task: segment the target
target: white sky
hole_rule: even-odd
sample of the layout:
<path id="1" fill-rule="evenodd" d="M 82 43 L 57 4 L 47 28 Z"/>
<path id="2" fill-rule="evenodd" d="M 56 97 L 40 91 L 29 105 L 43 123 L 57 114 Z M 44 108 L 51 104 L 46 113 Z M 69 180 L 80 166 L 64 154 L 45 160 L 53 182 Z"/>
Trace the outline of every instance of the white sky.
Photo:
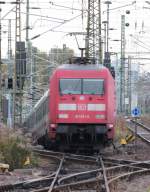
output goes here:
<path id="1" fill-rule="evenodd" d="M 53 47 L 62 47 L 64 43 L 69 47 L 74 49 L 77 53 L 77 45 L 73 36 L 66 35 L 70 32 L 85 32 L 86 24 L 87 20 L 84 13 L 84 17 L 82 20 L 82 0 L 53 0 L 51 5 L 49 0 L 30 0 L 30 7 L 35 8 L 41 8 L 39 9 L 30 9 L 30 25 L 31 29 L 29 32 L 29 37 L 31 38 L 48 30 L 54 29 L 40 36 L 39 38 L 32 40 L 33 45 L 44 51 L 49 51 Z M 150 24 L 149 20 L 150 16 L 150 5 L 143 0 L 137 0 L 135 4 L 133 0 L 112 0 L 112 4 L 110 5 L 110 9 L 121 7 L 125 5 L 130 5 L 123 8 L 113 9 L 115 10 L 110 10 L 110 28 L 115 28 L 116 30 L 110 32 L 110 51 L 115 52 L 120 52 L 120 42 L 115 42 L 111 40 L 116 39 L 120 40 L 121 28 L 121 14 L 125 14 L 126 10 L 130 10 L 130 14 L 126 16 L 126 22 L 130 23 L 129 27 L 126 27 L 126 46 L 128 51 L 139 52 L 150 52 Z M 3 19 L 15 19 L 15 13 L 11 11 L 6 17 L 5 14 L 15 6 L 8 3 L 1 6 L 2 10 L 1 14 Z M 22 12 L 21 16 L 22 20 L 22 40 L 25 40 L 25 22 L 26 0 L 24 0 L 22 6 Z M 7 51 L 7 33 L 2 32 L 2 55 L 6 55 Z M 142 69 L 150 71 L 150 60 L 138 60 L 135 62 L 139 62 L 142 64 L 146 64 Z M 106 20 L 106 6 L 102 0 L 102 21 Z M 16 21 L 12 20 L 12 45 L 14 45 L 15 33 L 15 22 Z M 8 20 L 2 20 L 2 31 L 8 31 Z M 84 38 L 78 37 L 80 46 L 84 48 Z M 86 9 L 88 0 L 83 0 L 83 9 Z M 150 58 L 150 56 L 144 54 L 140 57 L 144 57 Z M 64 20 L 68 20 L 69 21 L 62 25 L 61 24 Z M 11 2 L 14 0 L 5 0 L 5 2 Z M 149 9 L 145 9 L 142 7 L 149 7 Z M 70 7 L 71 8 L 66 8 L 62 6 Z M 40 16 L 32 16 L 34 14 Z M 141 56 L 136 55 L 137 58 Z M 57 20 L 59 22 L 53 22 Z"/>

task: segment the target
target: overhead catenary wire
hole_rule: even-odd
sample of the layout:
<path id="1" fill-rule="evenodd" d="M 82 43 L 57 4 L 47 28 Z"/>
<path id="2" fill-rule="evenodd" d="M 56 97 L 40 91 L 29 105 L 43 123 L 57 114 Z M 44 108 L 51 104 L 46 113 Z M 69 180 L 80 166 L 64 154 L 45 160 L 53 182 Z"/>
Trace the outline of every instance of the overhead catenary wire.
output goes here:
<path id="1" fill-rule="evenodd" d="M 55 20 L 49 20 L 50 22 L 54 22 L 62 24 L 62 25 L 65 24 L 65 23 L 70 21 L 74 19 L 75 18 L 72 18 L 68 20 L 67 20 L 60 18 L 56 18 L 42 15 L 34 14 L 33 13 L 29 15 L 40 17 L 43 18 L 48 18 L 53 19 Z M 11 13 L 16 11 L 13 10 L 16 8 L 14 7 L 8 11 L 3 17 L 3 19 Z M 83 14 L 83 10 L 74 8 L 72 7 L 73 8 L 66 6 L 66 8 L 71 9 L 79 10 L 82 11 L 82 15 Z M 60 31 L 54 31 L 57 32 L 67 33 L 68 32 Z M 54 27 L 51 29 L 47 31 L 51 31 L 55 29 L 55 27 Z M 47 32 L 42 32 L 44 33 L 40 34 L 40 36 L 46 33 Z M 60 6 L 62 5 L 55 4 L 53 5 Z M 23 14 L 27 14 L 25 12 L 21 12 Z M 56 28 L 58 27 L 60 26 L 56 26 Z M 23 3 L 23 1 L 20 2 Z"/>
<path id="2" fill-rule="evenodd" d="M 44 15 L 39 15 L 39 14 L 32 14 L 32 13 L 29 13 L 29 15 L 32 15 L 32 16 L 43 17 L 43 18 L 53 19 L 56 20 L 55 22 L 58 22 L 61 21 L 64 22 L 68 20 L 62 19 L 61 18 L 55 18 L 56 17 L 44 16 Z M 26 14 L 25 12 L 21 12 L 21 14 Z M 12 11 L 15 12 L 15 11 Z M 58 21 L 57 21 L 58 20 Z"/>
<path id="3" fill-rule="evenodd" d="M 150 49 L 146 47 L 144 47 L 144 46 L 139 44 L 138 42 L 134 42 L 135 44 L 149 51 L 150 51 Z"/>
<path id="4" fill-rule="evenodd" d="M 54 6 L 64 8 L 71 10 L 82 11 L 82 9 L 74 8 L 73 6 L 71 7 L 66 6 L 57 4 L 51 1 L 49 3 Z"/>
<path id="5" fill-rule="evenodd" d="M 2 20 L 7 16 L 14 10 L 16 9 L 16 6 L 15 6 L 9 10 L 6 14 L 1 17 L 1 21 Z M 20 4 L 23 3 L 24 0 L 22 0 L 20 3 Z"/>
<path id="6" fill-rule="evenodd" d="M 31 40 L 33 40 L 49 32 L 54 30 L 54 29 L 58 28 L 67 23 L 81 16 L 81 14 L 80 14 L 76 16 L 66 21 L 65 21 L 62 23 L 47 30 L 31 38 Z"/>
<path id="7" fill-rule="evenodd" d="M 71 5 L 68 3 L 68 5 L 65 3 L 63 4 L 66 5 L 66 10 L 67 8 L 68 6 L 68 10 L 71 10 L 73 8 L 74 9 L 75 7 L 75 10 L 77 6 L 74 4 L 78 2 L 79 3 L 81 3 L 81 0 L 77 1 L 74 1 L 73 4 L 72 8 Z M 40 3 L 38 4 L 42 6 L 43 4 L 43 7 L 45 3 L 46 7 L 49 3 L 50 2 L 43 1 L 39 2 L 41 1 L 34 2 L 36 1 L 32 2 L 34 1 L 29 2 L 32 4 L 35 4 Z M 112 0 L 113 3 L 117 3 L 124 6 L 123 4 L 125 4 L 125 1 L 120 1 L 122 2 L 118 1 L 119 2 Z M 53 1 L 51 2 L 55 2 L 54 5 L 55 4 L 59 6 L 64 6 L 58 3 L 56 3 L 57 2 L 60 2 L 58 1 Z M 129 1 L 129 4 L 131 4 L 135 1 Z M 118 5 L 116 8 L 114 7 L 115 10 L 117 8 L 118 9 L 119 7 Z M 39 17 L 41 17 L 42 13 L 41 16 L 39 13 Z M 65 2 L 69 2 L 70 1 L 65 1 Z M 85 2 L 87 0 L 83 1 Z M 57 7 L 55 5 L 53 6 Z M 25 4 L 24 1 L 23 3 Z M 57 31 L 52 31 L 55 32 Z M 69 9 L 70 7 L 71 9 Z M 43 16 L 42 18 L 44 18 Z M 60 23 L 61 25 L 61 22 Z M 35 31 L 35 28 L 34 29 Z"/>
<path id="8" fill-rule="evenodd" d="M 145 44 L 144 42 L 138 39 L 132 35 L 130 35 L 131 37 L 140 43 L 142 43 L 144 45 L 143 48 L 147 48 L 149 51 L 150 49 L 150 45 Z M 141 44 L 141 46 L 142 46 L 142 45 Z M 146 46 L 147 47 L 145 47 L 145 46 Z"/>
<path id="9" fill-rule="evenodd" d="M 124 8 L 127 7 L 134 5 L 136 2 L 137 1 L 133 1 L 132 3 L 124 5 L 117 7 L 115 7 L 108 10 L 111 11 Z M 104 11 L 102 12 L 104 13 L 108 11 L 106 10 Z"/>

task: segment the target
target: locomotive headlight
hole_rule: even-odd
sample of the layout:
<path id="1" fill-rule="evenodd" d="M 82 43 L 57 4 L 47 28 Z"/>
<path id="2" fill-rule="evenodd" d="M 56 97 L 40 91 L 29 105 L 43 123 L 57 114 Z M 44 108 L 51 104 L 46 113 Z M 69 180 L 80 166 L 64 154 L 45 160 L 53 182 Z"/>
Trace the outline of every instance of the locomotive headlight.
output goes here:
<path id="1" fill-rule="evenodd" d="M 105 115 L 103 114 L 97 114 L 96 117 L 96 119 L 105 119 Z"/>
<path id="2" fill-rule="evenodd" d="M 113 124 L 108 124 L 109 129 L 110 128 L 113 128 Z"/>
<path id="3" fill-rule="evenodd" d="M 59 114 L 59 116 L 57 117 L 67 119 L 68 118 L 68 114 Z"/>
<path id="4" fill-rule="evenodd" d="M 51 129 L 52 128 L 56 128 L 57 125 L 55 124 L 50 124 Z"/>

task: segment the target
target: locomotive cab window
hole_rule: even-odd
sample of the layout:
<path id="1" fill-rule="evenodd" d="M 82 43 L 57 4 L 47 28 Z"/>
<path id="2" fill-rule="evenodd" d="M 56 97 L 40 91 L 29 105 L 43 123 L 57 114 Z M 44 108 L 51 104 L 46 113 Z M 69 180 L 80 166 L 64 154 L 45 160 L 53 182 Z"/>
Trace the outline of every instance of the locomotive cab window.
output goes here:
<path id="1" fill-rule="evenodd" d="M 60 79 L 60 94 L 64 95 L 65 94 L 88 94 L 99 95 L 103 95 L 104 93 L 104 79 Z"/>
<path id="2" fill-rule="evenodd" d="M 83 79 L 83 94 L 88 94 L 99 95 L 103 95 L 104 93 L 104 80 L 102 79 Z"/>
<path id="3" fill-rule="evenodd" d="M 81 94 L 81 79 L 60 79 L 60 94 Z"/>

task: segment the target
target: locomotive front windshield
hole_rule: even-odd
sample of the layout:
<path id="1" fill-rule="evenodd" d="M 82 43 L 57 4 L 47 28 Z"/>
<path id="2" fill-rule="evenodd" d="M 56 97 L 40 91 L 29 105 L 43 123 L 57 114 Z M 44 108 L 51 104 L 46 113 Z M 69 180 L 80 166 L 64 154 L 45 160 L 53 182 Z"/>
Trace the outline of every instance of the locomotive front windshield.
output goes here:
<path id="1" fill-rule="evenodd" d="M 60 93 L 63 94 L 81 94 L 81 79 L 60 79 Z"/>
<path id="2" fill-rule="evenodd" d="M 79 79 L 73 78 L 75 79 L 60 79 L 60 93 L 63 94 L 88 94 L 99 95 L 103 95 L 104 93 L 104 79 Z"/>
<path id="3" fill-rule="evenodd" d="M 83 94 L 93 94 L 100 95 L 104 94 L 104 80 L 102 79 L 83 79 Z"/>

